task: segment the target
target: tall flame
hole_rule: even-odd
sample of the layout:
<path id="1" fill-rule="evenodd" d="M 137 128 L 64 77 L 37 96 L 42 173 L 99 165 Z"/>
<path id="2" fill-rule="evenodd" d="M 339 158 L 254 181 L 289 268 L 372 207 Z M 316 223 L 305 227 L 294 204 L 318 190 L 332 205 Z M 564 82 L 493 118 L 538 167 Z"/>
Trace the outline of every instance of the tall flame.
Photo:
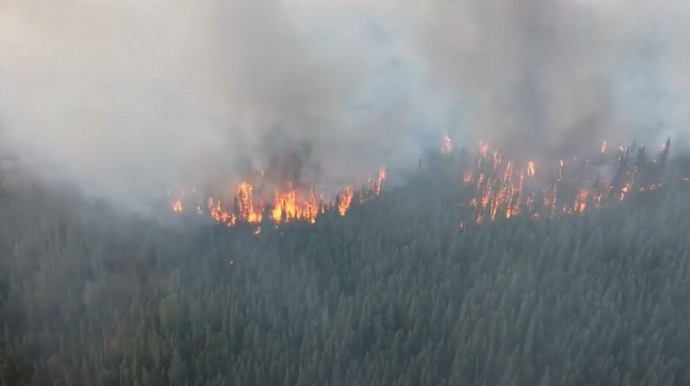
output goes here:
<path id="1" fill-rule="evenodd" d="M 338 205 L 338 210 L 341 216 L 345 216 L 345 215 L 349 209 L 352 201 L 353 195 L 353 191 L 352 189 L 348 187 L 341 193 Z"/>
<path id="2" fill-rule="evenodd" d="M 234 203 L 228 206 L 224 200 L 214 197 L 207 197 L 205 206 L 208 214 L 215 222 L 233 226 L 239 223 L 260 224 L 265 218 L 277 224 L 296 221 L 315 223 L 320 215 L 333 207 L 341 216 L 345 216 L 351 207 L 356 191 L 351 187 L 347 187 L 332 199 L 327 199 L 322 195 L 317 195 L 316 189 L 311 189 L 307 195 L 301 190 L 287 186 L 285 190 L 276 189 L 271 195 L 266 195 L 249 181 L 242 181 L 237 187 L 234 196 Z M 377 175 L 369 177 L 367 182 L 358 193 L 361 202 L 381 195 L 386 177 L 386 168 L 381 168 Z M 182 199 L 173 199 L 170 204 L 173 212 L 180 213 L 186 209 L 182 201 L 189 196 L 183 194 Z M 201 214 L 205 213 L 201 206 L 196 205 L 196 212 Z"/>
<path id="3" fill-rule="evenodd" d="M 536 164 L 530 160 L 522 171 L 511 161 L 504 161 L 498 151 L 493 151 L 485 143 L 480 143 L 478 159 L 469 170 L 462 171 L 463 182 L 476 190 L 477 197 L 470 199 L 469 206 L 474 209 L 475 222 L 480 225 L 486 221 L 494 221 L 500 218 L 511 218 L 525 212 L 530 213 L 530 217 L 534 219 L 572 213 L 583 213 L 592 208 L 600 208 L 611 201 L 622 201 L 628 198 L 632 192 L 645 192 L 657 190 L 662 184 L 658 181 L 648 181 L 643 179 L 642 173 L 637 165 L 633 167 L 628 165 L 629 148 L 623 146 L 619 146 L 618 164 L 619 182 L 600 183 L 598 179 L 588 188 L 581 188 L 568 199 L 570 179 L 566 179 L 566 164 L 561 158 L 557 164 L 557 173 L 551 185 L 544 189 L 527 191 L 525 185 L 525 176 L 531 179 L 536 176 Z M 668 144 L 663 146 L 660 152 L 660 159 L 666 156 Z M 600 152 L 605 152 L 606 142 L 603 142 Z M 644 163 L 643 155 L 635 162 Z M 488 164 L 491 170 L 481 167 Z M 651 173 L 652 176 L 658 177 L 658 173 Z M 643 146 L 639 152 L 643 154 Z M 655 160 L 654 165 L 659 166 Z"/>
<path id="4" fill-rule="evenodd" d="M 498 151 L 481 141 L 474 163 L 461 163 L 466 167 L 456 174 L 467 188 L 475 193 L 466 203 L 476 224 L 525 215 L 532 219 L 552 218 L 561 214 L 584 213 L 591 209 L 601 208 L 611 203 L 625 200 L 635 193 L 656 191 L 661 187 L 660 176 L 669 152 L 670 140 L 661 147 L 657 160 L 646 162 L 643 147 L 633 156 L 625 145 L 618 148 L 616 173 L 611 181 L 601 181 L 595 167 L 585 161 L 582 166 L 567 164 L 561 158 L 555 165 L 538 167 L 534 161 L 521 164 L 505 159 Z M 308 192 L 289 186 L 264 194 L 265 188 L 256 189 L 250 181 L 243 181 L 236 188 L 233 205 L 229 205 L 221 199 L 210 197 L 206 199 L 207 212 L 214 221 L 231 226 L 240 223 L 258 224 L 265 220 L 271 221 L 277 224 L 296 221 L 315 223 L 321 215 L 331 210 L 336 211 L 341 216 L 346 216 L 357 196 L 359 203 L 381 195 L 387 175 L 386 167 L 382 167 L 377 174 L 369 176 L 367 182 L 358 189 L 348 186 L 333 198 L 325 198 L 312 189 Z M 169 191 L 171 211 L 179 213 L 187 210 L 186 196 L 174 198 Z M 453 151 L 449 136 L 444 136 L 441 153 L 448 155 Z M 599 151 L 603 163 L 607 144 L 603 141 Z M 199 213 L 206 213 L 199 205 L 190 205 Z M 462 222 L 461 229 L 465 230 L 467 222 Z M 685 176 L 684 181 L 690 181 L 690 177 Z M 257 226 L 256 233 L 262 232 Z"/>

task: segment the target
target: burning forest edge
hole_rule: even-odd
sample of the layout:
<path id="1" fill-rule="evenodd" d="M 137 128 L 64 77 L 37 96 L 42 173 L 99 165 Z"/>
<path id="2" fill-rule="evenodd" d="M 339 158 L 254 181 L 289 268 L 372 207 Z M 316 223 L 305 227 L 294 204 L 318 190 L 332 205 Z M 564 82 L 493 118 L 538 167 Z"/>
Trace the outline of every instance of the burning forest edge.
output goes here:
<path id="1" fill-rule="evenodd" d="M 589 156 L 546 162 L 510 159 L 485 143 L 470 151 L 446 141 L 423 158 L 403 186 L 383 185 L 385 173 L 377 174 L 347 195 L 339 195 L 314 218 L 291 216 L 300 211 L 277 210 L 260 197 L 266 190 L 257 179 L 240 183 L 227 211 L 236 221 L 215 224 L 206 206 L 197 213 L 191 193 L 178 211 L 164 211 L 173 217 L 210 219 L 207 226 L 177 228 L 136 216 L 124 216 L 63 190 L 48 191 L 17 184 L 6 198 L 2 234 L 10 252 L 2 257 L 7 303 L 0 316 L 8 315 L 3 356 L 7 384 L 54 385 L 57 378 L 74 385 L 181 384 L 225 385 L 238 378 L 245 385 L 339 384 L 361 371 L 359 384 L 404 385 L 510 384 L 521 385 L 549 384 L 584 385 L 611 379 L 610 384 L 687 386 L 690 331 L 687 327 L 688 251 L 688 164 L 684 158 L 670 153 L 670 140 L 648 158 L 645 147 L 595 147 Z M 299 202 L 299 188 L 294 190 L 281 205 Z M 310 378 L 305 384 L 292 370 L 303 367 Z M 319 368 L 334 369 L 323 376 L 337 381 L 317 381 Z M 419 377 L 419 368 L 434 369 L 425 380 Z M 645 374 L 663 374 L 672 381 L 658 381 Z M 434 358 L 445 358 L 444 368 L 437 369 Z M 307 197 L 319 197 L 316 190 L 307 191 Z M 358 363 L 340 370 L 339 363 Z M 477 373 L 475 358 L 485 370 Z M 256 369 L 267 376 L 257 381 Z M 643 381 L 619 382 L 621 377 Z M 433 349 L 433 354 L 415 354 Z"/>
<path id="2" fill-rule="evenodd" d="M 277 224 L 297 221 L 302 222 L 315 223 L 319 216 L 331 210 L 335 210 L 344 217 L 354 202 L 363 202 L 371 199 L 381 194 L 386 177 L 386 168 L 382 167 L 376 175 L 369 176 L 366 182 L 357 189 L 351 186 L 344 188 L 334 197 L 329 197 L 319 192 L 313 187 L 306 189 L 297 189 L 292 181 L 282 184 L 280 188 L 273 187 L 261 178 L 265 175 L 262 171 L 257 182 L 243 181 L 239 184 L 232 200 L 232 205 L 228 206 L 222 198 L 211 196 L 206 196 L 194 187 L 187 191 L 181 190 L 179 196 L 174 196 L 169 189 L 168 197 L 176 197 L 170 202 L 171 211 L 178 213 L 188 212 L 188 208 L 200 215 L 208 216 L 217 223 L 233 226 L 239 223 L 259 224 L 264 220 L 270 220 Z"/>
<path id="3" fill-rule="evenodd" d="M 427 167 L 450 167 L 450 177 L 462 185 L 463 191 L 458 197 L 463 213 L 459 226 L 462 231 L 468 224 L 481 225 L 486 222 L 525 216 L 535 220 L 585 212 L 653 193 L 661 189 L 664 184 L 671 143 L 670 137 L 653 158 L 648 156 L 644 145 L 619 146 L 612 149 L 603 141 L 597 152 L 587 157 L 559 160 L 551 164 L 537 165 L 535 161 L 518 162 L 507 159 L 497 150 L 482 141 L 477 149 L 471 150 L 454 146 L 450 138 L 445 136 L 439 151 L 434 152 Z M 230 227 L 242 223 L 257 225 L 256 233 L 260 232 L 259 224 L 268 219 L 276 226 L 282 223 L 293 222 L 315 223 L 321 215 L 331 211 L 345 217 L 352 206 L 376 198 L 382 194 L 387 173 L 383 166 L 376 175 L 372 175 L 357 189 L 354 184 L 341 189 L 339 193 L 330 197 L 318 192 L 315 187 L 298 189 L 292 181 L 282 184 L 282 188 L 268 187 L 260 178 L 256 181 L 243 181 L 237 186 L 232 202 L 205 193 L 195 188 L 168 192 L 170 208 L 174 213 L 193 213 Z M 674 182 L 690 182 L 687 173 L 678 172 L 668 177 Z"/>

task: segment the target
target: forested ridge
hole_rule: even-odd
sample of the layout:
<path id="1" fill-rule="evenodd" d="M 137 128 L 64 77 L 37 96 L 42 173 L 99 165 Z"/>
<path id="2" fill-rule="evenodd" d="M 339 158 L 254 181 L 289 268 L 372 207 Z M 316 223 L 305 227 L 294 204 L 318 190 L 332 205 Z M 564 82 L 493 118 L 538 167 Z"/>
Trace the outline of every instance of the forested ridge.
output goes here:
<path id="1" fill-rule="evenodd" d="M 259 236 L 248 226 L 229 227 L 177 218 L 169 222 L 123 215 L 116 208 L 84 198 L 67 190 L 24 184 L 6 187 L 0 199 L 0 298 L 2 385 L 243 385 L 411 385 L 545 386 L 550 385 L 690 385 L 690 271 L 688 252 L 690 224 L 690 191 L 682 184 L 667 184 L 665 189 L 641 195 L 635 199 L 584 213 L 538 220 L 523 216 L 476 225 L 470 220 L 456 197 L 469 194 L 464 187 L 445 178 L 447 167 L 430 165 L 375 199 L 353 207 L 344 218 L 334 212 L 321 216 L 316 224 L 294 223 L 263 227 Z"/>

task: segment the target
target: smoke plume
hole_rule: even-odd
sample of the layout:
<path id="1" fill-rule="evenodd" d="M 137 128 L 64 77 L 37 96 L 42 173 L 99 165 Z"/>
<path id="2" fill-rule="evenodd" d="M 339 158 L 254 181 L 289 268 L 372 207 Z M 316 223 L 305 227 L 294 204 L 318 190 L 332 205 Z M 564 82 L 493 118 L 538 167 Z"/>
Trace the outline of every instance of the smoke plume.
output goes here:
<path id="1" fill-rule="evenodd" d="M 346 183 L 383 165 L 416 164 L 416 157 L 425 146 L 440 144 L 442 135 L 449 133 L 457 143 L 472 144 L 483 138 L 518 152 L 537 152 L 544 156 L 575 152 L 604 140 L 660 143 L 670 134 L 678 145 L 688 140 L 688 92 L 690 88 L 689 3 L 676 1 L 508 0 L 431 0 L 417 3 L 407 0 L 296 0 L 205 0 L 194 2 L 151 0 L 0 0 L 0 136 L 3 148 L 46 177 L 73 182 L 92 194 L 125 201 L 158 199 L 168 186 L 237 182 L 250 169 L 273 168 L 277 179 L 304 178 L 304 172 L 326 185 Z"/>
<path id="2" fill-rule="evenodd" d="M 654 2 L 638 1 L 541 0 L 525 2 L 508 0 L 488 1 L 427 1 L 415 12 L 420 15 L 411 32 L 411 39 L 437 79 L 454 84 L 463 103 L 467 104 L 475 132 L 497 143 L 508 144 L 513 151 L 550 152 L 562 155 L 582 150 L 583 146 L 594 147 L 603 140 L 631 141 L 633 137 L 660 145 L 667 135 L 684 138 L 688 119 L 681 107 L 687 100 L 689 46 L 685 42 L 690 35 L 687 23 L 680 22 L 690 14 L 690 3 L 669 1 Z"/>

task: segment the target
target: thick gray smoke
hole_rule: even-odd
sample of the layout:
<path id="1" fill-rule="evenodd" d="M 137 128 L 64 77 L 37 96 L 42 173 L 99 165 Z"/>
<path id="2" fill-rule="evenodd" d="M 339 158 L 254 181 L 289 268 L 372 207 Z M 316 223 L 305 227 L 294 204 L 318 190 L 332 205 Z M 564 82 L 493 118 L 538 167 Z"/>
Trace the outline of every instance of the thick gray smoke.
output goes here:
<path id="1" fill-rule="evenodd" d="M 430 0 L 419 3 L 405 0 L 228 0 L 175 1 L 153 0 L 0 0 L 0 138 L 30 167 L 50 177 L 72 181 L 92 193 L 118 199 L 158 199 L 168 186 L 204 184 L 214 180 L 233 184 L 249 170 L 279 163 L 284 151 L 270 136 L 279 131 L 289 144 L 297 143 L 309 158 L 293 162 L 301 167 L 315 164 L 323 184 L 339 185 L 378 168 L 381 164 L 416 163 L 416 156 L 425 146 L 440 144 L 442 134 L 449 133 L 457 143 L 471 144 L 484 138 L 522 152 L 573 152 L 605 140 L 660 142 L 670 134 L 677 144 L 687 139 L 690 58 L 690 3 L 677 1 L 509 0 Z"/>
<path id="2" fill-rule="evenodd" d="M 5 139 L 25 162 L 46 174 L 75 181 L 91 192 L 119 198 L 163 197 L 167 186 L 200 184 L 213 180 L 236 183 L 248 162 L 260 167 L 271 159 L 266 138 L 277 126 L 295 140 L 309 140 L 313 149 L 312 157 L 332 169 L 332 175 L 345 180 L 364 170 L 377 169 L 404 138 L 399 134 L 404 122 L 396 105 L 368 109 L 359 102 L 371 75 L 380 65 L 375 45 L 368 42 L 356 17 L 334 24 L 339 15 L 308 3 L 291 5 L 278 0 L 177 2 L 150 0 L 64 0 L 47 2 L 40 0 L 1 0 L 0 5 L 0 121 Z"/>
<path id="3" fill-rule="evenodd" d="M 666 136 L 685 137 L 689 116 L 685 107 L 688 101 L 690 47 L 687 43 L 690 33 L 687 21 L 690 14 L 690 2 L 668 1 L 569 0 L 495 1 L 424 1 L 410 36 L 418 52 L 430 66 L 434 77 L 439 81 L 453 83 L 468 108 L 475 132 L 495 142 L 507 144 L 515 151 L 537 151 L 551 155 L 582 151 L 584 146 L 596 147 L 602 140 L 632 141 L 632 137 L 660 145 Z"/>

